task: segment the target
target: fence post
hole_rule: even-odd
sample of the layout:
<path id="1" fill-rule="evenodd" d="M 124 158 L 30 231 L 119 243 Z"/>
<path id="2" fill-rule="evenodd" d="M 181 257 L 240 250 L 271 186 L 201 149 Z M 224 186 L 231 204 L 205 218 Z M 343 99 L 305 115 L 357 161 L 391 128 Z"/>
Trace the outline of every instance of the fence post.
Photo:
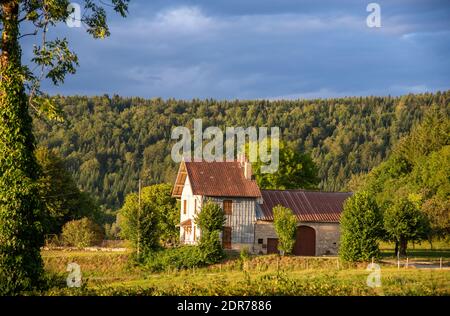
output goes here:
<path id="1" fill-rule="evenodd" d="M 440 269 L 442 269 L 442 257 L 440 257 Z"/>
<path id="2" fill-rule="evenodd" d="M 408 268 L 409 264 L 409 259 L 407 256 L 406 261 L 406 268 Z"/>
<path id="3" fill-rule="evenodd" d="M 400 268 L 400 259 L 399 250 L 397 253 L 397 264 L 399 270 Z"/>

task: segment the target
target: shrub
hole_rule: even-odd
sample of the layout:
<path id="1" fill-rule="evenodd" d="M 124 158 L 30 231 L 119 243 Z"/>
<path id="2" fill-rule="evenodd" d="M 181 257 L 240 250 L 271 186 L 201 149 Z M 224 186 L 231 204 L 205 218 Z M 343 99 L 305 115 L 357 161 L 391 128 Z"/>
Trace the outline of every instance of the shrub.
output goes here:
<path id="1" fill-rule="evenodd" d="M 115 222 L 111 224 L 108 223 L 104 224 L 105 236 L 106 239 L 109 240 L 116 240 L 120 239 L 120 228 L 116 222 Z"/>
<path id="2" fill-rule="evenodd" d="M 89 219 L 87 218 L 83 218 L 79 220 L 74 220 L 66 223 L 63 227 L 61 236 L 63 240 L 66 245 L 71 246 L 82 248 L 100 244 L 103 239 L 104 235 L 101 227 Z"/>
<path id="3" fill-rule="evenodd" d="M 296 232 L 297 220 L 291 209 L 279 205 L 273 208 L 274 220 L 274 226 L 279 240 L 278 244 L 278 248 L 282 253 L 291 254 L 295 243 Z"/>
<path id="4" fill-rule="evenodd" d="M 223 257 L 224 259 L 225 254 L 223 250 L 221 241 L 219 237 L 219 231 L 207 232 L 202 232 L 201 240 L 198 247 L 200 252 L 200 255 L 204 263 L 209 264 L 213 264 L 219 262 Z"/>
<path id="5" fill-rule="evenodd" d="M 195 222 L 202 230 L 202 232 L 206 231 L 210 232 L 215 231 L 220 231 L 222 230 L 226 220 L 224 212 L 220 206 L 211 201 L 207 201 L 203 206 L 200 213 L 196 216 Z"/>
<path id="6" fill-rule="evenodd" d="M 339 256 L 345 261 L 353 262 L 368 261 L 372 258 L 378 258 L 380 254 L 378 243 L 382 233 L 382 217 L 381 212 L 374 198 L 367 192 L 360 192 L 351 197 L 345 202 L 344 209 L 341 220 L 341 230 L 342 230 Z"/>
<path id="7" fill-rule="evenodd" d="M 179 247 L 166 249 L 157 251 L 147 254 L 145 261 L 145 265 L 150 271 L 155 272 L 159 272 L 168 270 L 179 269 L 184 269 L 198 267 L 205 265 L 205 263 L 201 254 L 199 247 L 195 246 L 181 246 Z"/>
<path id="8" fill-rule="evenodd" d="M 219 232 L 222 230 L 226 220 L 224 212 L 220 206 L 208 200 L 203 206 L 201 211 L 195 219 L 195 223 L 200 227 L 201 233 L 199 248 L 201 255 L 205 263 L 211 264 L 217 262 L 224 257 L 224 253 L 219 235 Z"/>

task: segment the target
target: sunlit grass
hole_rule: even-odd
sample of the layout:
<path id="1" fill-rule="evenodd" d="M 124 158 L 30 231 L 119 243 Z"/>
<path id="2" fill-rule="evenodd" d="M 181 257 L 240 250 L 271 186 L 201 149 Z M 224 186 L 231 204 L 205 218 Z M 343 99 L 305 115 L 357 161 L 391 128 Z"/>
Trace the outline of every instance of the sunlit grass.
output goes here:
<path id="1" fill-rule="evenodd" d="M 337 258 L 318 258 L 290 257 L 280 258 L 274 255 L 253 257 L 243 263 L 237 258 L 209 267 L 160 273 L 150 273 L 144 269 L 129 265 L 129 252 L 52 251 L 43 251 L 43 257 L 47 271 L 65 277 L 68 263 L 75 262 L 80 265 L 85 285 L 84 289 L 55 288 L 43 294 L 56 295 L 450 295 L 450 269 L 434 269 L 424 270 L 412 268 L 397 268 L 391 265 L 381 264 L 381 277 L 382 287 L 373 289 L 367 286 L 367 278 L 370 272 L 366 270 L 367 264 L 351 265 L 337 264 Z"/>

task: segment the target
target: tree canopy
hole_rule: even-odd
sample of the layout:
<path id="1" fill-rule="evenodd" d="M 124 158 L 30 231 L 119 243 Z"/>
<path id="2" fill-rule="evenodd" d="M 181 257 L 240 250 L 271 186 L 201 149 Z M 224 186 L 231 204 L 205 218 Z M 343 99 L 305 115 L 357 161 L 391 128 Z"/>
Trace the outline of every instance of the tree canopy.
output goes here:
<path id="1" fill-rule="evenodd" d="M 423 119 L 425 112 L 433 105 L 449 113 L 450 91 L 431 94 L 409 95 L 398 97 L 362 97 L 309 100 L 253 100 L 231 101 L 194 99 L 190 100 L 126 98 L 115 96 L 102 96 L 94 97 L 74 96 L 70 97 L 56 96 L 55 100 L 65 111 L 69 125 L 50 126 L 41 121 L 35 121 L 35 130 L 40 144 L 53 149 L 67 160 L 68 167 L 82 190 L 94 194 L 102 204 L 113 209 L 119 209 L 126 195 L 137 190 L 138 178 L 145 179 L 149 184 L 174 182 L 178 166 L 170 157 L 171 148 L 175 142 L 169 139 L 174 126 L 185 126 L 192 129 L 193 118 L 203 119 L 203 127 L 217 126 L 223 130 L 228 126 L 264 126 L 268 127 L 279 126 L 281 130 L 281 139 L 298 154 L 309 154 L 317 167 L 319 181 L 318 188 L 329 191 L 348 190 L 348 183 L 353 175 L 368 172 L 388 158 L 399 139 L 409 134 L 413 126 Z"/>
<path id="2" fill-rule="evenodd" d="M 43 219 L 45 234 L 59 234 L 63 225 L 70 220 L 80 219 L 86 217 L 99 222 L 103 219 L 101 215 L 99 207 L 94 199 L 88 193 L 80 191 L 71 174 L 66 170 L 64 161 L 46 148 L 40 147 L 36 149 L 36 156 L 42 171 L 38 181 L 39 183 L 40 194 L 45 204 L 46 214 Z"/>
<path id="3" fill-rule="evenodd" d="M 448 236 L 450 229 L 450 211 L 448 202 L 450 197 L 450 119 L 447 111 L 433 107 L 427 113 L 421 123 L 416 125 L 409 135 L 401 139 L 394 149 L 391 156 L 365 176 L 361 183 L 361 187 L 371 192 L 376 198 L 379 204 L 388 214 L 405 210 L 405 214 L 410 213 L 412 203 L 417 205 L 417 209 L 427 217 L 432 229 L 428 231 L 428 238 Z M 398 225 L 410 225 L 407 223 L 399 223 Z"/>
<path id="4" fill-rule="evenodd" d="M 273 173 L 261 173 L 261 167 L 262 163 L 259 158 L 258 161 L 252 165 L 254 172 L 255 178 L 259 186 L 264 189 L 316 189 L 319 182 L 319 179 L 317 175 L 317 168 L 315 164 L 308 153 L 301 153 L 282 142 L 278 145 L 279 163 L 278 169 Z"/>
<path id="5" fill-rule="evenodd" d="M 118 223 L 121 229 L 121 236 L 126 239 L 131 241 L 134 250 L 144 254 L 144 253 L 153 251 L 165 244 L 171 243 L 175 243 L 178 238 L 178 231 L 176 227 L 179 217 L 179 209 L 177 205 L 176 199 L 171 197 L 171 190 L 172 188 L 170 184 L 160 184 L 142 188 L 140 206 L 139 205 L 139 197 L 138 193 L 132 193 L 127 196 L 124 204 L 118 214 Z"/>

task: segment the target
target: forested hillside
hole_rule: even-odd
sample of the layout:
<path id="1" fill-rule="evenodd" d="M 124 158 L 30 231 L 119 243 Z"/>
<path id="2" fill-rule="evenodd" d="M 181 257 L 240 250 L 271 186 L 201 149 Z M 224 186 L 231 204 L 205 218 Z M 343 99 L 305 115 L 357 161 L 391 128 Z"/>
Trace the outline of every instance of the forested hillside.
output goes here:
<path id="1" fill-rule="evenodd" d="M 171 146 L 176 142 L 170 139 L 172 128 L 176 126 L 192 127 L 194 118 L 203 118 L 203 127 L 216 126 L 223 128 L 227 126 L 279 126 L 282 131 L 282 139 L 294 145 L 300 151 L 309 152 L 319 168 L 320 188 L 326 190 L 343 190 L 352 175 L 368 171 L 383 161 L 399 138 L 408 134 L 412 126 L 421 120 L 426 110 L 434 104 L 450 113 L 450 91 L 432 94 L 410 95 L 399 97 L 357 97 L 321 100 L 268 101 L 264 100 L 236 101 L 196 100 L 192 101 L 111 97 L 106 96 L 98 97 L 56 97 L 57 101 L 62 104 L 67 116 L 67 125 L 56 125 L 35 119 L 35 131 L 40 145 L 55 149 L 57 153 L 66 159 L 68 168 L 73 174 L 80 187 L 98 197 L 100 202 L 114 209 L 120 207 L 126 194 L 137 189 L 139 176 L 146 185 L 163 182 L 173 182 L 177 167 L 170 157 Z"/>

